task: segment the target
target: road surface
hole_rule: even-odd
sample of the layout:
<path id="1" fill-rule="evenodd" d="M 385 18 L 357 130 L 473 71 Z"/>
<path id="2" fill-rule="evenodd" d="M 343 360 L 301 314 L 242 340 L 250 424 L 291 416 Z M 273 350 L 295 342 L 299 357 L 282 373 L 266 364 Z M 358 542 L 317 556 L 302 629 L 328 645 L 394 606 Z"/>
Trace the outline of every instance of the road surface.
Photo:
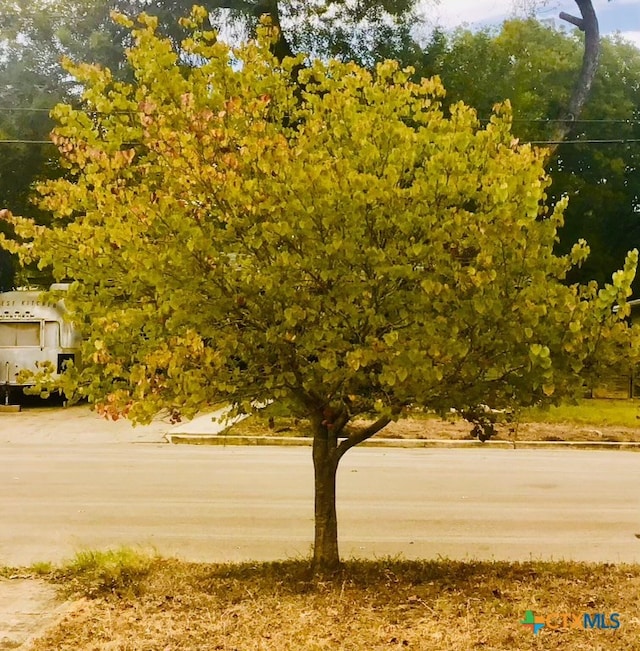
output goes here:
<path id="1" fill-rule="evenodd" d="M 310 448 L 277 448 L 177 446 L 153 442 L 55 441 L 45 436 L 38 445 L 0 436 L 0 565 L 23 565 L 42 560 L 61 561 L 82 549 L 134 545 L 193 560 L 216 561 L 258 560 L 305 556 L 310 552 L 313 532 L 312 468 Z M 342 555 L 366 557 L 401 554 L 408 558 L 561 559 L 640 562 L 640 502 L 640 455 L 633 452 L 557 450 L 502 450 L 352 449 L 342 461 L 338 479 L 339 529 Z"/>

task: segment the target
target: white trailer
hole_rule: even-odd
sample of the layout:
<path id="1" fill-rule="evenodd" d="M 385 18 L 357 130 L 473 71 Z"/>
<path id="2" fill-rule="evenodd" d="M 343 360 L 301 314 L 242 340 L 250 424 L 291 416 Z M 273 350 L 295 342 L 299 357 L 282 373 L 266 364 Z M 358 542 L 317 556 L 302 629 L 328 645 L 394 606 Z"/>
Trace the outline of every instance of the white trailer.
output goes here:
<path id="1" fill-rule="evenodd" d="M 65 318 L 64 302 L 47 300 L 41 290 L 19 290 L 0 293 L 0 392 L 4 393 L 5 401 L 8 405 L 9 395 L 12 388 L 29 386 L 18 378 L 20 371 L 25 370 L 36 372 L 47 361 L 53 366 L 56 375 L 61 373 L 70 359 L 76 365 L 79 361 L 80 338 L 75 328 Z M 63 285 L 52 285 L 51 290 L 66 289 Z"/>

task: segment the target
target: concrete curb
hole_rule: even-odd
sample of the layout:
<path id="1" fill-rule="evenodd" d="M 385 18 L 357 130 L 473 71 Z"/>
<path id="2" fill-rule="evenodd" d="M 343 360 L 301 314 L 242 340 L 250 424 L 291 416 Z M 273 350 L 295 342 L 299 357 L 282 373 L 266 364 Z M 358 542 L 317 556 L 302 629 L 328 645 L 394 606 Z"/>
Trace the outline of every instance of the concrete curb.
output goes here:
<path id="1" fill-rule="evenodd" d="M 604 449 L 619 450 L 617 449 L 640 450 L 640 442 L 580 441 L 511 441 L 497 440 L 487 441 L 483 443 L 477 440 L 438 439 L 401 439 L 373 438 L 360 445 L 368 447 L 416 448 L 479 448 L 506 449 L 541 448 Z M 165 439 L 172 444 L 210 445 L 219 446 L 311 446 L 313 439 L 306 437 L 250 436 L 239 436 L 220 434 L 196 434 L 192 432 L 187 434 L 177 433 L 165 433 Z"/>

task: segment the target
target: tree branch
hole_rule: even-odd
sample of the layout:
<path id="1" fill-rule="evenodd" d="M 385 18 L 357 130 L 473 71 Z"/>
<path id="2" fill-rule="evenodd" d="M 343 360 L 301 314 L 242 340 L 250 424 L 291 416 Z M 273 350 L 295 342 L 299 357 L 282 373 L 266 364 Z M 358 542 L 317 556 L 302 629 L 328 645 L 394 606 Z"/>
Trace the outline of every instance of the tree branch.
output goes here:
<path id="1" fill-rule="evenodd" d="M 585 30 L 584 20 L 564 12 L 560 12 L 559 18 L 574 25 L 584 32 Z"/>
<path id="2" fill-rule="evenodd" d="M 273 54 L 281 61 L 287 57 L 293 57 L 294 54 L 288 41 L 284 34 L 281 26 L 280 15 L 278 0 L 257 0 L 253 2 L 245 0 L 209 0 L 208 7 L 212 8 L 226 9 L 230 9 L 244 13 L 258 19 L 264 15 L 268 16 L 272 24 L 278 31 L 278 37 L 271 49 Z"/>
<path id="3" fill-rule="evenodd" d="M 337 436 L 339 437 L 349 421 L 351 417 L 348 410 L 346 406 L 342 408 L 342 409 L 333 423 L 333 428 Z"/>
<path id="4" fill-rule="evenodd" d="M 381 418 L 366 428 L 353 432 L 345 439 L 341 441 L 337 448 L 337 456 L 339 460 L 349 449 L 370 438 L 390 423 L 392 419 L 386 416 Z"/>
<path id="5" fill-rule="evenodd" d="M 594 9 L 591 0 L 575 0 L 580 10 L 582 18 L 578 18 L 562 12 L 560 18 L 576 26 L 585 33 L 585 43 L 582 67 L 571 96 L 566 110 L 551 140 L 560 141 L 565 139 L 570 132 L 575 121 L 579 116 L 589 96 L 592 84 L 598 68 L 600 50 L 599 27 L 597 17 Z M 556 151 L 557 144 L 551 148 L 551 155 Z"/>

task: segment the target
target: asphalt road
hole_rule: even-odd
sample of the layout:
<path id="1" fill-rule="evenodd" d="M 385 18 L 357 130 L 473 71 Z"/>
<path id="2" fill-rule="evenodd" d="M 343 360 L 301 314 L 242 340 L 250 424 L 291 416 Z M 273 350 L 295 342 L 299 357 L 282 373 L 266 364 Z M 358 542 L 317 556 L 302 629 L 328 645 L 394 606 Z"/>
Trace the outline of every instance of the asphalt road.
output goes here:
<path id="1" fill-rule="evenodd" d="M 309 554 L 313 531 L 312 470 L 310 448 L 233 448 L 178 446 L 156 443 L 54 443 L 45 439 L 38 445 L 0 440 L 0 564 L 21 565 L 44 560 L 59 561 L 82 549 L 130 544 L 153 548 L 162 554 L 207 561 L 287 558 Z M 402 554 L 408 558 L 560 559 L 640 562 L 640 494 L 640 455 L 633 452 L 557 450 L 466 450 L 354 449 L 343 459 L 338 478 L 338 507 L 342 555 L 367 557 Z"/>

